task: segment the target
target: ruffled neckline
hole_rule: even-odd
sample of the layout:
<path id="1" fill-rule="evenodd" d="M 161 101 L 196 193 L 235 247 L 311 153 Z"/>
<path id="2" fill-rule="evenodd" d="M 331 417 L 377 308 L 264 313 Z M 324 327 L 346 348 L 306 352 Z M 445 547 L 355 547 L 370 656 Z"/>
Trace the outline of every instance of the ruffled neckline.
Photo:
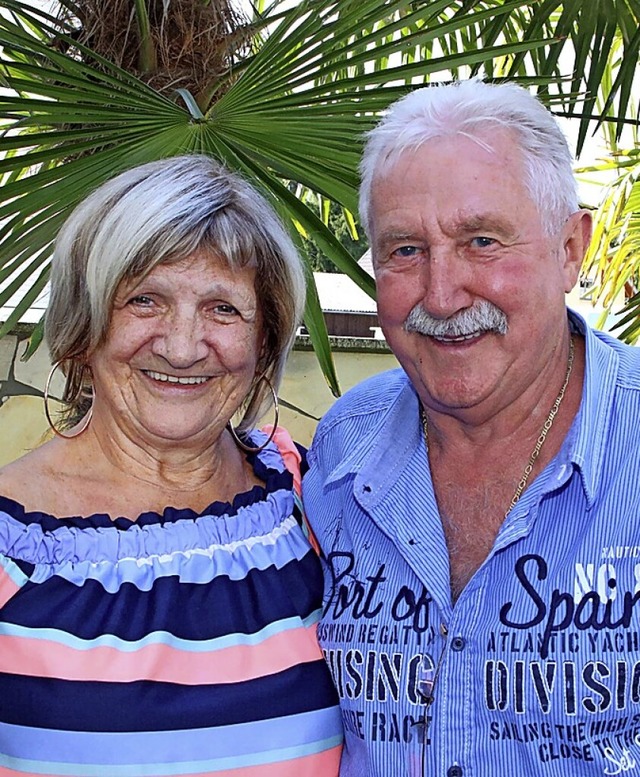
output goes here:
<path id="1" fill-rule="evenodd" d="M 123 517 L 114 518 L 107 513 L 97 512 L 88 516 L 71 516 L 59 517 L 42 511 L 28 510 L 19 502 L 8 497 L 0 495 L 0 510 L 25 525 L 38 524 L 45 531 L 52 531 L 63 526 L 70 528 L 114 528 L 125 531 L 135 526 L 139 527 L 168 524 L 184 520 L 194 520 L 205 515 L 217 517 L 236 515 L 242 509 L 266 500 L 268 496 L 282 489 L 291 490 L 293 483 L 292 475 L 284 466 L 281 456 L 275 445 L 271 444 L 261 452 L 247 454 L 246 459 L 251 466 L 256 477 L 264 482 L 264 486 L 254 485 L 250 490 L 237 494 L 232 502 L 218 501 L 213 502 L 200 511 L 196 511 L 190 508 L 177 508 L 167 505 L 162 512 L 146 511 L 134 519 Z M 260 439 L 254 431 L 252 438 L 252 444 L 260 445 Z"/>

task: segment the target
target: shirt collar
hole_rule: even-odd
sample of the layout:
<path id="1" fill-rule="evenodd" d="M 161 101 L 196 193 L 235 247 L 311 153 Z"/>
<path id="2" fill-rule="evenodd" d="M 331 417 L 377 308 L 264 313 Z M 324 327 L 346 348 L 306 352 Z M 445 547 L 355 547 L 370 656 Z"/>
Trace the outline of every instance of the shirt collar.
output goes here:
<path id="1" fill-rule="evenodd" d="M 585 337 L 585 368 L 581 403 L 577 423 L 576 434 L 571 436 L 571 448 L 568 452 L 570 459 L 580 471 L 587 503 L 590 507 L 595 499 L 603 468 L 603 461 L 608 443 L 608 433 L 615 397 L 614 388 L 618 378 L 619 358 L 617 352 L 591 329 L 580 315 L 569 310 L 569 320 L 574 332 L 577 331 Z"/>
<path id="2" fill-rule="evenodd" d="M 358 475 L 365 466 L 367 472 L 375 473 L 379 492 L 395 481 L 409 459 L 414 454 L 421 437 L 421 428 L 419 422 L 419 404 L 416 392 L 403 370 L 398 370 L 393 373 L 400 382 L 400 390 L 384 413 L 380 415 L 378 424 L 354 443 L 353 448 L 329 474 L 327 482 L 335 482 L 349 475 Z"/>
<path id="3" fill-rule="evenodd" d="M 588 506 L 593 503 L 602 471 L 602 464 L 607 444 L 607 435 L 614 399 L 614 388 L 618 374 L 619 357 L 614 349 L 597 337 L 581 316 L 568 309 L 568 317 L 572 331 L 585 336 L 586 357 L 582 398 L 574 428 L 564 444 L 570 447 L 561 451 L 580 471 Z M 335 482 L 350 474 L 368 473 L 375 474 L 377 497 L 382 498 L 388 489 L 396 480 L 416 451 L 422 437 L 419 415 L 419 403 L 417 395 L 406 374 L 402 372 L 402 384 L 399 392 L 375 428 L 362 437 L 329 475 L 328 482 Z M 377 501 L 375 494 L 369 500 Z"/>

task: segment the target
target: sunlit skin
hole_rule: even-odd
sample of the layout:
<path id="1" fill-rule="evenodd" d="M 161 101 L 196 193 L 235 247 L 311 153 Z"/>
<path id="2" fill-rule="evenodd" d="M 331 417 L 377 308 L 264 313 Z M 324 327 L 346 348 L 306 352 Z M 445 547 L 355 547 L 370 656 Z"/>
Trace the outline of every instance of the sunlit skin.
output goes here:
<path id="1" fill-rule="evenodd" d="M 543 425 L 566 376 L 569 345 L 565 293 L 574 286 L 590 235 L 590 216 L 582 210 L 571 215 L 558 233 L 546 234 L 542 216 L 523 185 L 525 176 L 519 150 L 508 130 L 497 130 L 476 140 L 460 135 L 431 139 L 415 150 L 406 150 L 373 181 L 370 223 L 380 322 L 388 343 L 414 385 L 428 417 L 428 463 L 449 555 L 452 598 L 454 602 L 489 553 Z M 419 303 L 434 319 L 445 320 L 481 301 L 489 302 L 506 314 L 507 333 L 471 332 L 464 338 L 436 338 L 403 329 L 409 312 Z M 577 336 L 575 363 L 565 398 L 529 478 L 529 484 L 558 451 L 580 404 L 584 359 L 583 339 Z"/>
<path id="2" fill-rule="evenodd" d="M 524 187 L 520 152 L 508 131 L 502 129 L 482 138 L 484 145 L 460 135 L 429 140 L 416 150 L 407 150 L 373 182 L 371 210 L 372 245 L 378 292 L 379 319 L 388 342 L 436 421 L 440 415 L 477 428 L 507 410 L 514 429 L 539 402 L 553 401 L 566 369 L 568 337 L 564 294 L 574 286 L 590 231 L 588 214 L 579 211 L 571 216 L 559 235 L 546 235 L 540 214 Z M 448 317 L 482 299 L 497 305 L 508 317 L 508 334 L 485 333 L 454 343 L 403 331 L 405 318 L 418 302 L 435 318 Z"/>
<path id="3" fill-rule="evenodd" d="M 103 427 L 112 435 L 115 428 L 136 444 L 161 448 L 174 445 L 197 447 L 205 446 L 220 435 L 227 422 L 246 396 L 255 377 L 262 341 L 261 318 L 255 290 L 255 268 L 249 267 L 231 270 L 223 262 L 209 254 L 196 254 L 177 263 L 159 265 L 143 279 L 121 285 L 117 292 L 106 342 L 89 359 L 96 399 L 91 427 L 98 434 Z"/>
<path id="4" fill-rule="evenodd" d="M 263 340 L 262 316 L 255 289 L 255 268 L 231 269 L 211 253 L 196 253 L 183 260 L 158 266 L 144 278 L 122 283 L 117 291 L 105 342 L 86 357 L 94 388 L 93 417 L 86 431 L 72 440 L 56 438 L 1 470 L 0 482 L 6 495 L 19 500 L 28 509 L 45 510 L 54 515 L 90 515 L 97 509 L 109 515 L 135 519 L 148 509 L 161 513 L 167 505 L 201 510 L 216 500 L 226 501 L 260 483 L 246 458 L 224 427 L 246 397 L 259 369 Z"/>

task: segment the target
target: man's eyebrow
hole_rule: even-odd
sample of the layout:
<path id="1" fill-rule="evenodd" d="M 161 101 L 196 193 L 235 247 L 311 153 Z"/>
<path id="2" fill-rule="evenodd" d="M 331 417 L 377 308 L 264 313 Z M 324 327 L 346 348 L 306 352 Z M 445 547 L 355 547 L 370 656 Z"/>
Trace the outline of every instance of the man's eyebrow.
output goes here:
<path id="1" fill-rule="evenodd" d="M 414 233 L 407 230 L 400 230 L 388 229 L 390 230 L 385 230 L 375 237 L 375 243 L 377 247 L 382 247 L 392 243 L 406 241 L 416 241 L 420 240 L 420 237 Z"/>
<path id="2" fill-rule="evenodd" d="M 477 233 L 485 230 L 497 232 L 503 235 L 514 235 L 515 231 L 511 225 L 505 222 L 505 220 L 497 216 L 490 214 L 479 214 L 474 216 L 461 217 L 457 220 L 455 225 L 458 230 L 464 233 Z"/>

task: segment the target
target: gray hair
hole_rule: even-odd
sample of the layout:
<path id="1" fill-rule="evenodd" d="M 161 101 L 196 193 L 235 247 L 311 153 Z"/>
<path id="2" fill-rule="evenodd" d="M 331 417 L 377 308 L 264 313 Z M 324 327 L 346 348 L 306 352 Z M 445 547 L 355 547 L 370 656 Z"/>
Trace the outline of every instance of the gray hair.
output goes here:
<path id="1" fill-rule="evenodd" d="M 389 168 L 403 151 L 416 148 L 429 139 L 459 134 L 479 140 L 484 147 L 491 146 L 486 135 L 500 126 L 511 131 L 522 152 L 526 189 L 545 221 L 545 230 L 549 235 L 558 232 L 568 217 L 579 208 L 571 155 L 565 137 L 555 119 L 540 101 L 523 88 L 512 83 L 492 84 L 473 79 L 448 85 L 426 87 L 415 90 L 392 104 L 381 122 L 369 133 L 361 163 L 360 214 L 362 223 L 370 235 L 370 199 L 374 178 Z"/>
<path id="2" fill-rule="evenodd" d="M 305 275 L 298 253 L 273 208 L 250 184 L 207 156 L 192 155 L 175 157 L 142 165 L 121 174 L 99 187 L 74 210 L 57 236 L 51 270 L 51 294 L 45 320 L 45 332 L 52 362 L 61 362 L 67 378 L 63 399 L 70 404 L 66 425 L 72 425 L 88 410 L 86 358 L 106 340 L 116 291 L 123 280 L 139 280 L 160 264 L 177 262 L 198 250 L 210 252 L 233 267 L 256 266 L 256 294 L 262 315 L 265 341 L 258 374 L 269 379 L 277 391 L 302 313 L 305 296 Z M 264 381 L 257 381 L 245 402 L 240 429 L 248 429 L 267 409 L 272 397 Z"/>

